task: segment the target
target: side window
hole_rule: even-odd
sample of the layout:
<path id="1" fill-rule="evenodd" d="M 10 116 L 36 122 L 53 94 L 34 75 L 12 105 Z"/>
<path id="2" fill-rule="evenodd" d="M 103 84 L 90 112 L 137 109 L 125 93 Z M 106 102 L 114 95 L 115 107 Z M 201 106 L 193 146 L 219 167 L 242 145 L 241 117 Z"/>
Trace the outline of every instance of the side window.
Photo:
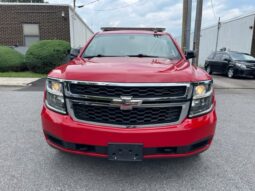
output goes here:
<path id="1" fill-rule="evenodd" d="M 223 54 L 221 60 L 224 61 L 226 59 L 230 60 L 228 59 L 230 59 L 229 55 L 225 54 Z"/>
<path id="2" fill-rule="evenodd" d="M 208 59 L 213 59 L 215 55 L 215 52 L 212 52 L 208 57 Z"/>
<path id="3" fill-rule="evenodd" d="M 215 60 L 217 61 L 221 61 L 222 55 L 221 53 L 217 53 L 215 56 Z"/>
<path id="4" fill-rule="evenodd" d="M 23 33 L 24 41 L 24 45 L 28 47 L 32 44 L 40 40 L 39 28 L 39 24 L 23 24 Z"/>

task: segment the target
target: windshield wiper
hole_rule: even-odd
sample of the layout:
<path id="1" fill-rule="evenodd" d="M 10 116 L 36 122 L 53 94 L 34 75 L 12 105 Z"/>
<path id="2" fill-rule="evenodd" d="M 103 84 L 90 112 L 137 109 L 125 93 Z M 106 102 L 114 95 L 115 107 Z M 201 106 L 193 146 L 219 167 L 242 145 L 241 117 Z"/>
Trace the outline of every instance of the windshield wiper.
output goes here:
<path id="1" fill-rule="evenodd" d="M 137 57 L 144 58 L 142 57 L 147 58 L 145 57 L 150 58 L 161 58 L 170 59 L 171 61 L 172 58 L 160 56 L 151 55 L 141 54 L 137 54 L 135 55 L 127 55 L 125 56 L 132 57 Z"/>
<path id="2" fill-rule="evenodd" d="M 165 58 L 169 59 L 171 58 L 158 56 L 150 55 L 143 54 L 127 55 L 122 55 L 124 56 L 118 55 L 105 55 L 99 54 L 97 55 L 85 56 L 82 58 L 87 58 L 102 57 L 141 57 L 142 59 L 142 57 L 146 58 L 144 57 L 151 58 Z"/>
<path id="3" fill-rule="evenodd" d="M 101 57 L 116 57 L 118 56 L 110 55 L 106 55 L 99 54 L 95 55 L 83 56 L 83 58 L 88 58 Z"/>
<path id="4" fill-rule="evenodd" d="M 144 54 L 136 54 L 134 55 L 126 55 L 129 57 L 144 57 L 155 58 L 159 58 L 159 56 L 148 55 Z"/>

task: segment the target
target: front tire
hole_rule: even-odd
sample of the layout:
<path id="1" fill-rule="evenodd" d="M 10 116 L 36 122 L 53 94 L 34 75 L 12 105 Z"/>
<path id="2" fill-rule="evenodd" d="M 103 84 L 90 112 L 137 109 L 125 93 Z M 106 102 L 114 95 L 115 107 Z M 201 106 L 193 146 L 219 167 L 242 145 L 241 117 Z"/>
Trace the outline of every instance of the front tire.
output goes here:
<path id="1" fill-rule="evenodd" d="M 205 69 L 207 73 L 211 75 L 212 73 L 211 67 L 210 66 L 206 66 Z"/>
<path id="2" fill-rule="evenodd" d="M 234 76 L 234 68 L 230 67 L 230 69 L 229 67 L 227 71 L 227 75 L 229 78 L 233 78 Z"/>

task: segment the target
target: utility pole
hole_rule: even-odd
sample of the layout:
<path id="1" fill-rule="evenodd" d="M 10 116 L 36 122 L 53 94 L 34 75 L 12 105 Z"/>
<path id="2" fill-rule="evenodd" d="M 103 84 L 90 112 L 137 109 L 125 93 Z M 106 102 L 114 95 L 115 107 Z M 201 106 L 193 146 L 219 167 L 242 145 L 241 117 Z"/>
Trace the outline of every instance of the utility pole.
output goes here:
<path id="1" fill-rule="evenodd" d="M 188 0 L 183 0 L 183 9 L 182 24 L 182 37 L 181 46 L 183 51 L 187 50 L 186 49 L 186 38 L 187 34 L 186 36 L 187 28 L 186 30 L 187 25 L 188 13 Z"/>
<path id="2" fill-rule="evenodd" d="M 183 0 L 183 9 L 182 26 L 182 39 L 181 46 L 184 52 L 185 51 L 190 49 L 190 38 L 191 26 L 191 22 L 192 4 L 192 0 Z"/>
<path id="3" fill-rule="evenodd" d="M 217 51 L 218 47 L 219 33 L 221 25 L 220 18 L 219 16 L 217 28 L 217 33 L 216 42 L 215 51 Z"/>
<path id="4" fill-rule="evenodd" d="M 188 2 L 188 11 L 187 16 L 186 31 L 187 29 L 186 36 L 186 50 L 190 50 L 190 41 L 191 25 L 192 9 L 192 0 L 187 0 Z"/>
<path id="5" fill-rule="evenodd" d="M 75 11 L 76 5 L 76 0 L 73 0 L 73 7 Z"/>
<path id="6" fill-rule="evenodd" d="M 203 0 L 197 0 L 196 12 L 195 25 L 194 35 L 193 44 L 193 49 L 196 53 L 196 58 L 193 59 L 192 62 L 193 65 L 198 66 L 199 51 L 200 39 L 201 26 L 202 18 L 202 12 L 203 4 Z"/>

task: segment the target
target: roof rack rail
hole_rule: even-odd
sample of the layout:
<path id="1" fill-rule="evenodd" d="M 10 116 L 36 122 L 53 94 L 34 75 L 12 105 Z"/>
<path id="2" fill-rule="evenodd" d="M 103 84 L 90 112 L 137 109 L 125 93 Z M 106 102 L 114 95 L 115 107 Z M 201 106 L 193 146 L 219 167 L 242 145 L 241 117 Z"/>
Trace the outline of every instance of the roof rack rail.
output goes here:
<path id="1" fill-rule="evenodd" d="M 113 31 L 128 30 L 133 30 L 148 31 L 152 31 L 156 33 L 157 32 L 164 32 L 165 30 L 165 28 L 159 28 L 155 27 L 157 28 L 151 27 L 102 27 L 101 30 L 104 31 Z"/>
<path id="2" fill-rule="evenodd" d="M 223 47 L 219 50 L 224 52 L 227 51 L 227 48 L 225 47 Z"/>

